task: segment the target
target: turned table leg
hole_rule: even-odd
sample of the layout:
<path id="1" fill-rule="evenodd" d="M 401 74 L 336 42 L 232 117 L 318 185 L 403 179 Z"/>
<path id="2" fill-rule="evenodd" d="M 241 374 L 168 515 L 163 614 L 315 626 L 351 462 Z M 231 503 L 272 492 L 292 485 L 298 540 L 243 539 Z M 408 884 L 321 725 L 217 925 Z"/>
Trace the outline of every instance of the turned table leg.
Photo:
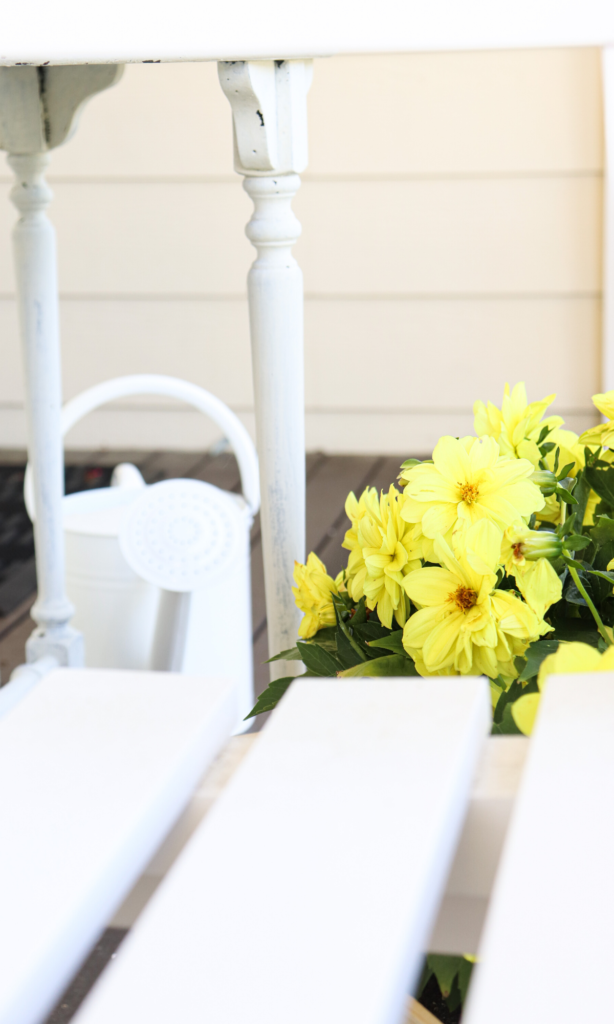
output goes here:
<path id="1" fill-rule="evenodd" d="M 34 526 L 38 595 L 31 614 L 38 626 L 26 643 L 26 660 L 31 662 L 51 653 L 61 664 L 78 665 L 83 663 L 83 639 L 69 624 L 74 611 L 65 593 L 64 548 L 61 499 L 63 492 L 63 450 L 60 424 L 61 404 L 61 378 L 55 232 L 44 211 L 53 196 L 42 175 L 49 158 L 44 152 L 30 155 L 10 155 L 9 162 L 16 175 L 16 183 L 10 197 L 21 214 L 13 232 L 14 258 L 16 275 L 25 387 L 29 460 L 32 468 L 36 515 Z"/>
<path id="2" fill-rule="evenodd" d="M 270 656 L 295 645 L 300 617 L 292 598 L 294 562 L 305 559 L 305 449 L 303 327 L 303 274 L 290 252 L 302 229 L 290 206 L 300 183 L 298 174 L 307 164 L 306 97 L 311 78 L 311 61 L 265 61 L 257 62 L 223 62 L 218 65 L 221 85 L 232 106 L 235 147 L 235 169 L 245 177 L 244 188 L 254 202 L 254 212 L 245 232 L 258 253 L 247 278 L 254 381 L 257 441 L 260 464 L 262 503 L 261 516 L 269 647 Z M 300 662 L 275 663 L 271 667 L 272 679 L 300 672 Z"/>
<path id="3" fill-rule="evenodd" d="M 0 67 L 0 148 L 7 150 L 9 163 L 15 174 L 15 185 L 10 196 L 20 215 L 13 232 L 18 308 L 23 359 L 29 459 L 32 470 L 36 518 L 34 526 L 38 595 L 31 614 L 38 626 L 25 644 L 28 663 L 50 656 L 62 665 L 83 665 L 83 636 L 69 625 L 74 610 L 66 595 L 62 514 L 63 478 L 63 449 L 60 425 L 61 401 L 61 375 L 55 231 L 45 212 L 53 195 L 44 178 L 48 151 L 68 139 L 79 109 L 91 95 L 115 83 L 122 73 L 121 65 L 88 65 L 38 68 L 30 66 Z"/>

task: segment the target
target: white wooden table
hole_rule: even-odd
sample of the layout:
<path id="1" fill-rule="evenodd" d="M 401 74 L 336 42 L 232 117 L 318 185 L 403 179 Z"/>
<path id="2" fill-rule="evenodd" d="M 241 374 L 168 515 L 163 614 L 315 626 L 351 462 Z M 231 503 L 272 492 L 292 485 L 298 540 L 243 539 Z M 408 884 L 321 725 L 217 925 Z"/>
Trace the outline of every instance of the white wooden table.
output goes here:
<path id="1" fill-rule="evenodd" d="M 38 626 L 27 645 L 28 662 L 51 656 L 64 666 L 83 663 L 82 639 L 70 626 L 72 610 L 65 593 L 61 515 L 62 453 L 59 423 L 61 396 L 55 237 L 44 211 L 52 197 L 43 177 L 49 151 L 66 140 L 83 100 L 118 81 L 123 62 L 218 60 L 220 83 L 232 106 L 236 168 L 255 207 L 246 231 L 258 254 L 248 278 L 258 448 L 261 468 L 263 546 L 270 652 L 293 646 L 299 617 L 289 597 L 294 559 L 304 560 L 304 504 L 305 498 L 302 274 L 290 251 L 301 230 L 290 206 L 307 162 L 306 97 L 315 57 L 336 54 L 527 47 L 596 46 L 603 48 L 605 119 L 610 156 L 614 142 L 614 5 L 608 0 L 519 0 L 512 5 L 490 0 L 430 0 L 384 0 L 375 7 L 343 0 L 312 0 L 307 6 L 294 0 L 240 0 L 232 5 L 204 0 L 177 0 L 172 6 L 157 0 L 109 0 L 99 7 L 63 0 L 48 5 L 36 0 L 30 5 L 14 4 L 3 13 L 0 59 L 0 144 L 7 152 L 17 180 L 11 197 L 21 215 L 13 235 L 25 371 L 30 457 L 34 470 L 37 517 L 35 532 L 39 596 L 32 612 Z M 614 206 L 606 203 L 604 238 L 604 390 L 614 385 Z M 607 173 L 610 195 L 614 161 L 610 158 Z M 288 663 L 284 671 L 296 672 L 296 663 Z"/>

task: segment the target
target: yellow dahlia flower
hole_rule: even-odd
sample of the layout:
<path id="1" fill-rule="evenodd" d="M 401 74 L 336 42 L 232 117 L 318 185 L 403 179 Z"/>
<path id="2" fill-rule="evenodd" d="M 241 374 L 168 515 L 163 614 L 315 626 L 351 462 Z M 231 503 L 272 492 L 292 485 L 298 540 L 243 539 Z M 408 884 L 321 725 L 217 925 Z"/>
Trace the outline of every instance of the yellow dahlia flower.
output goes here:
<path id="1" fill-rule="evenodd" d="M 336 618 L 331 595 L 339 593 L 336 582 L 327 574 L 325 566 L 314 552 L 310 552 L 305 565 L 295 561 L 294 577 L 297 586 L 292 588 L 296 606 L 305 614 L 299 626 L 299 636 L 304 639 L 312 637 L 322 628 L 336 625 Z"/>
<path id="2" fill-rule="evenodd" d="M 543 419 L 544 413 L 557 395 L 552 394 L 542 400 L 529 404 L 524 383 L 517 383 L 511 392 L 506 382 L 501 410 L 489 402 L 486 407 L 482 401 L 474 402 L 474 429 L 478 436 L 488 435 L 498 441 L 502 454 L 517 458 L 528 459 L 534 467 L 538 466 L 541 457 L 537 443 L 544 426 L 551 430 L 562 425 L 564 421 L 559 416 L 553 416 Z"/>
<path id="3" fill-rule="evenodd" d="M 525 650 L 529 642 L 540 634 L 542 625 L 534 611 L 509 591 L 496 590 L 496 570 L 500 562 L 502 533 L 489 519 L 480 519 L 456 538 L 455 554 L 441 535 L 435 539 L 434 551 L 442 567 L 425 567 L 410 574 L 404 581 L 404 588 L 419 610 L 411 616 L 404 628 L 403 645 L 421 674 L 483 673 L 495 680 L 500 675 L 510 679 L 515 677 L 514 658 Z"/>
<path id="4" fill-rule="evenodd" d="M 592 396 L 592 400 L 597 409 L 607 418 L 608 422 L 604 424 L 600 424 L 584 432 L 579 439 L 580 445 L 597 446 L 614 449 L 614 390 L 609 392 Z"/>
<path id="5" fill-rule="evenodd" d="M 360 519 L 357 526 L 357 548 L 360 552 L 364 564 L 348 582 L 348 590 L 354 601 L 359 600 L 364 594 L 368 609 L 376 609 L 380 620 L 387 628 L 391 628 L 393 615 L 400 626 L 404 625 L 410 609 L 402 585 L 405 575 L 420 567 L 420 547 L 414 542 L 414 529 L 400 517 L 400 502 L 403 498 L 392 484 L 387 495 L 382 493 L 378 507 L 371 506 Z M 360 565 L 357 558 L 355 565 Z"/>
<path id="6" fill-rule="evenodd" d="M 350 551 L 346 573 L 346 583 L 351 597 L 355 600 L 359 600 L 363 593 L 362 587 L 366 573 L 366 569 L 361 546 L 358 540 L 358 525 L 363 516 L 369 512 L 372 516 L 377 517 L 379 513 L 379 500 L 376 488 L 368 486 L 357 500 L 354 492 L 350 492 L 345 503 L 345 511 L 351 523 L 351 527 L 345 534 L 342 547 Z M 354 588 L 358 596 L 354 597 Z"/>
<path id="7" fill-rule="evenodd" d="M 406 484 L 402 518 L 411 523 L 419 523 L 425 537 L 433 539 L 439 534 L 448 535 L 458 524 L 465 526 L 486 518 L 502 531 L 522 517 L 527 517 L 544 507 L 544 499 L 538 487 L 528 479 L 533 471 L 533 465 L 527 460 L 501 457 L 498 443 L 490 436 L 479 438 L 466 437 L 460 440 L 450 437 L 442 437 L 434 449 L 432 464 L 422 463 L 405 471 L 401 478 Z M 425 557 L 431 560 L 430 553 L 424 550 Z"/>
<path id="8" fill-rule="evenodd" d="M 540 692 L 523 695 L 511 705 L 512 715 L 517 726 L 525 735 L 530 735 L 533 729 L 541 697 L 549 676 L 555 674 L 577 674 L 591 672 L 614 672 L 614 647 L 610 647 L 602 654 L 595 648 L 587 644 L 579 642 L 566 643 L 562 642 L 555 653 L 545 658 L 541 665 L 538 677 L 538 685 Z"/>

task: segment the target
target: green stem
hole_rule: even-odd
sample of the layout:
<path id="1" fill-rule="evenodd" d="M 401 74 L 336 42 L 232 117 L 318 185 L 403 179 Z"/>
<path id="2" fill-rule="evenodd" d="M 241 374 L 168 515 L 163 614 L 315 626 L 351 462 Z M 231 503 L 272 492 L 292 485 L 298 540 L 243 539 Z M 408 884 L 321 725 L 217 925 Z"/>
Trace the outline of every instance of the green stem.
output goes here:
<path id="1" fill-rule="evenodd" d="M 596 608 L 588 593 L 582 583 L 575 567 L 567 563 L 567 566 L 577 588 L 585 600 L 593 616 L 600 634 L 608 646 L 612 646 L 612 641 L 609 636 Z"/>

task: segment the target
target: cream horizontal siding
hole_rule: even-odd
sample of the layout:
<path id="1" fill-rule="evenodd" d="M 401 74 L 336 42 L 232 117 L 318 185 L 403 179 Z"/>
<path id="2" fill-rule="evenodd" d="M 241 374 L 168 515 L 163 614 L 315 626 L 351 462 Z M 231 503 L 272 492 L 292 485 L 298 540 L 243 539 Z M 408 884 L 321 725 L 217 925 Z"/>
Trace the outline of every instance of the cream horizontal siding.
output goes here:
<path id="1" fill-rule="evenodd" d="M 484 179 L 345 182 L 306 182 L 293 205 L 305 229 L 294 250 L 303 270 L 307 294 L 396 294 L 405 295 L 599 292 L 601 276 L 600 243 L 601 180 L 594 178 L 495 178 Z M 231 297 L 242 294 L 253 251 L 242 233 L 252 204 L 236 183 L 98 184 L 54 184 L 53 220 L 60 240 L 60 290 L 71 295 L 216 295 Z M 9 233 L 11 220 L 7 196 L 2 206 L 0 273 L 10 291 L 13 286 Z"/>
<path id="2" fill-rule="evenodd" d="M 557 406 L 574 427 L 591 420 L 590 395 L 599 388 L 601 259 L 602 121 L 598 54 L 593 50 L 344 58 L 316 61 L 310 104 L 310 164 L 294 206 L 304 230 L 296 249 L 306 286 L 306 387 L 308 447 L 336 451 L 426 452 L 441 433 L 471 431 L 474 398 L 498 400 L 505 380 L 525 379 L 533 398 L 557 390 Z M 253 419 L 245 276 L 253 256 L 243 231 L 252 206 L 232 170 L 230 112 L 212 64 L 129 66 L 120 85 L 92 101 L 72 142 L 53 154 L 49 177 L 56 197 L 50 211 L 58 231 L 65 391 L 68 397 L 96 381 L 127 372 L 162 372 L 190 378 L 217 393 L 253 428 Z M 215 437 L 195 413 L 165 403 L 136 400 L 94 415 L 74 433 L 72 444 L 200 448 Z M 22 394 L 8 233 L 14 216 L 8 200 L 9 176 L 2 175 L 0 205 L 0 327 L 5 365 L 0 380 L 0 444 L 11 447 L 23 442 Z"/>

